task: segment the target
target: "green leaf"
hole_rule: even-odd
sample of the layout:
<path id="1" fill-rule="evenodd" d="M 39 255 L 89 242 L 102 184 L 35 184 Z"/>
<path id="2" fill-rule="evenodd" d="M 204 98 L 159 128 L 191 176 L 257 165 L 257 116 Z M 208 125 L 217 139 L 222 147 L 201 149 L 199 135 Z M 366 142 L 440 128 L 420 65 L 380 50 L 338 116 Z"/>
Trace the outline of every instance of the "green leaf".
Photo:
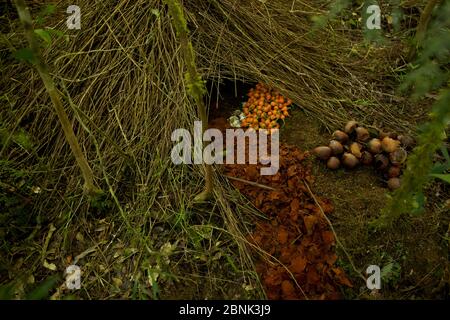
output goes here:
<path id="1" fill-rule="evenodd" d="M 328 21 L 328 20 L 327 16 L 323 16 L 315 15 L 310 18 L 314 25 L 313 27 L 316 29 L 321 29 L 325 27 Z"/>
<path id="2" fill-rule="evenodd" d="M 13 141 L 27 150 L 32 150 L 33 146 L 33 144 L 29 136 L 26 132 L 22 131 L 19 132 L 13 136 Z"/>
<path id="3" fill-rule="evenodd" d="M 60 280 L 58 275 L 53 276 L 47 278 L 47 279 L 43 281 L 40 285 L 27 295 L 27 299 L 30 300 L 39 300 L 43 299 L 48 298 L 51 289 L 53 289 L 59 280 Z"/>
<path id="4" fill-rule="evenodd" d="M 45 7 L 44 8 L 40 13 L 40 16 L 45 16 L 53 14 L 56 10 L 56 6 L 54 4 L 50 4 Z"/>
<path id="5" fill-rule="evenodd" d="M 160 16 L 160 11 L 157 9 L 151 9 L 151 13 L 157 17 L 158 19 Z"/>
<path id="6" fill-rule="evenodd" d="M 450 163 L 450 158 L 447 148 L 445 146 L 441 146 L 441 151 L 446 161 Z"/>
<path id="7" fill-rule="evenodd" d="M 14 299 L 14 285 L 11 281 L 11 283 L 0 286 L 0 300 L 10 300 Z"/>
<path id="8" fill-rule="evenodd" d="M 51 44 L 52 40 L 50 34 L 47 30 L 41 29 L 35 29 L 34 32 L 40 37 L 49 45 Z"/>
<path id="9" fill-rule="evenodd" d="M 13 53 L 13 55 L 16 59 L 26 61 L 32 63 L 33 63 L 34 59 L 34 55 L 31 49 L 29 48 L 21 48 Z"/>
<path id="10" fill-rule="evenodd" d="M 48 28 L 50 29 L 46 29 L 46 31 L 53 35 L 57 38 L 64 38 L 64 39 L 67 43 L 69 40 L 69 35 L 65 34 L 63 31 L 52 29 Z"/>
<path id="11" fill-rule="evenodd" d="M 450 174 L 430 174 L 430 176 L 440 179 L 450 184 Z"/>
<path id="12" fill-rule="evenodd" d="M 426 198 L 422 191 L 418 193 L 419 194 L 414 195 L 412 199 L 411 198 L 412 204 L 412 208 L 411 214 L 417 216 L 423 213 L 425 209 L 424 210 L 425 201 L 426 203 Z"/>
<path id="13" fill-rule="evenodd" d="M 48 28 L 50 29 L 46 29 L 46 30 L 49 34 L 53 34 L 54 35 L 57 37 L 64 37 L 65 35 L 66 34 L 62 31 L 53 29 Z"/>
<path id="14" fill-rule="evenodd" d="M 444 172 L 449 169 L 449 164 L 436 163 L 432 168 L 431 170 L 431 174 L 439 174 L 443 172 Z"/>

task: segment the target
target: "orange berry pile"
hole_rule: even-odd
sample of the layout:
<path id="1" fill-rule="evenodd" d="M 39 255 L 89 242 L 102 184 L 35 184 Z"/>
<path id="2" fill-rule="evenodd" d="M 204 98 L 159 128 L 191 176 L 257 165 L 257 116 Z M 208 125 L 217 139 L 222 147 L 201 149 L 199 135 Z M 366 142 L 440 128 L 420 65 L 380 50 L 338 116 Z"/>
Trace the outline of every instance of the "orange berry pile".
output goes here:
<path id="1" fill-rule="evenodd" d="M 280 126 L 279 120 L 284 121 L 285 117 L 289 117 L 289 107 L 293 102 L 289 99 L 284 98 L 278 91 L 269 88 L 262 83 L 258 83 L 254 88 L 250 89 L 247 95 L 249 99 L 243 105 L 243 112 L 245 116 L 241 123 L 241 127 L 250 127 L 254 129 L 266 129 L 279 128 Z"/>

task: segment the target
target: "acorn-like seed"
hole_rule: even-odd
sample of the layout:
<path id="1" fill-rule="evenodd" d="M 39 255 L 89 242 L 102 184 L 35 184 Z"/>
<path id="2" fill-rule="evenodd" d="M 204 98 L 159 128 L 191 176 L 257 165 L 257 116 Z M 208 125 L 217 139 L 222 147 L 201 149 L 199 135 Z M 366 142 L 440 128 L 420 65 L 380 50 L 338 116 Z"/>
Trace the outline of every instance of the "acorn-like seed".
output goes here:
<path id="1" fill-rule="evenodd" d="M 353 142 L 350 146 L 350 151 L 353 155 L 359 159 L 360 157 L 361 159 L 361 145 L 359 143 L 355 142 Z"/>
<path id="2" fill-rule="evenodd" d="M 399 188 L 401 183 L 399 178 L 395 177 L 394 178 L 390 178 L 387 183 L 390 190 L 394 190 Z"/>
<path id="3" fill-rule="evenodd" d="M 342 153 L 344 149 L 342 145 L 339 141 L 335 140 L 331 140 L 329 144 L 330 149 L 331 148 L 333 155 L 338 155 Z"/>
<path id="4" fill-rule="evenodd" d="M 396 133 L 392 132 L 390 132 L 389 135 L 389 137 L 393 139 L 397 139 L 398 135 Z"/>
<path id="5" fill-rule="evenodd" d="M 365 165 L 370 165 L 373 161 L 373 157 L 371 153 L 367 151 L 363 151 L 361 157 L 361 162 Z"/>
<path id="6" fill-rule="evenodd" d="M 331 156 L 332 152 L 331 148 L 327 146 L 318 146 L 320 147 L 316 147 L 313 151 L 316 156 L 322 160 L 326 160 Z"/>
<path id="7" fill-rule="evenodd" d="M 388 153 L 394 152 L 399 146 L 400 142 L 389 137 L 385 137 L 381 142 L 382 150 Z"/>
<path id="8" fill-rule="evenodd" d="M 371 140 L 370 140 L 367 145 L 369 150 L 372 154 L 377 154 L 382 152 L 382 149 L 381 142 L 379 139 L 375 138 Z"/>
<path id="9" fill-rule="evenodd" d="M 410 136 L 404 135 L 400 135 L 399 134 L 398 139 L 403 147 L 408 149 L 414 146 L 415 142 L 415 140 Z"/>
<path id="10" fill-rule="evenodd" d="M 401 172 L 401 168 L 397 166 L 391 166 L 388 170 L 388 177 L 390 178 L 394 178 L 400 176 Z"/>
<path id="11" fill-rule="evenodd" d="M 332 156 L 334 157 L 330 157 L 327 162 L 327 167 L 330 169 L 335 170 L 339 168 L 340 166 L 340 160 L 336 157 Z"/>
<path id="12" fill-rule="evenodd" d="M 405 162 L 407 158 L 407 153 L 404 148 L 398 147 L 397 149 L 389 154 L 389 158 L 392 164 L 400 165 L 401 164 Z"/>
<path id="13" fill-rule="evenodd" d="M 358 125 L 356 121 L 352 120 L 348 122 L 347 123 L 344 128 L 345 133 L 350 134 L 356 129 Z"/>
<path id="14" fill-rule="evenodd" d="M 344 144 L 348 141 L 349 137 L 348 136 L 345 132 L 338 130 L 336 130 L 333 134 L 332 136 L 334 140 L 336 140 L 342 144 Z"/>
<path id="15" fill-rule="evenodd" d="M 359 161 L 353 154 L 349 153 L 344 153 L 344 154 L 342 157 L 342 162 L 345 167 L 349 169 L 351 169 L 355 167 L 359 164 Z"/>
<path id="16" fill-rule="evenodd" d="M 374 164 L 376 169 L 380 170 L 384 170 L 388 167 L 389 163 L 389 159 L 383 154 L 376 154 L 374 158 Z"/>
<path id="17" fill-rule="evenodd" d="M 384 131 L 380 131 L 379 134 L 379 139 L 382 140 L 386 137 L 390 136 L 389 135 L 389 133 Z"/>
<path id="18" fill-rule="evenodd" d="M 358 127 L 355 129 L 356 133 L 358 142 L 359 141 L 363 142 L 367 141 L 370 137 L 369 131 L 365 128 L 361 127 Z"/>

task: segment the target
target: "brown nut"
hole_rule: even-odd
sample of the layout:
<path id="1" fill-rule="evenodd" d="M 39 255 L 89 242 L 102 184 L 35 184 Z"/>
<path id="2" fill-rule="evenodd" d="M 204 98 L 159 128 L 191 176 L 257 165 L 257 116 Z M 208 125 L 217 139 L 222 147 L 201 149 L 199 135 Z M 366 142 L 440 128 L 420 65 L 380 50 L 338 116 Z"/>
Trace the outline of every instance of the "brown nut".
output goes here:
<path id="1" fill-rule="evenodd" d="M 361 151 L 361 145 L 359 143 L 355 142 L 353 142 L 350 146 L 350 151 L 356 158 L 360 159 L 362 154 Z"/>
<path id="2" fill-rule="evenodd" d="M 320 147 L 316 147 L 313 151 L 316 156 L 322 160 L 327 160 L 331 156 L 332 152 L 331 148 L 327 146 L 318 146 Z"/>
<path id="3" fill-rule="evenodd" d="M 368 165 L 372 164 L 373 160 L 373 156 L 370 152 L 366 151 L 363 151 L 361 157 L 361 161 L 364 165 Z"/>
<path id="4" fill-rule="evenodd" d="M 330 157 L 327 162 L 327 167 L 330 169 L 335 170 L 339 168 L 340 166 L 340 160 L 336 157 L 332 156 L 334 157 Z"/>
<path id="5" fill-rule="evenodd" d="M 390 168 L 389 166 L 388 173 L 388 177 L 391 178 L 399 177 L 401 173 L 401 168 L 397 166 L 391 166 Z"/>
<path id="6" fill-rule="evenodd" d="M 367 141 L 370 137 L 370 135 L 369 131 L 365 128 L 361 127 L 358 127 L 355 129 L 356 133 L 356 139 L 359 141 L 363 142 Z"/>
<path id="7" fill-rule="evenodd" d="M 339 141 L 335 140 L 331 140 L 329 144 L 330 149 L 331 148 L 333 155 L 338 155 L 342 153 L 343 153 L 344 149 L 342 145 Z"/>
<path id="8" fill-rule="evenodd" d="M 385 137 L 381 142 L 382 150 L 388 153 L 394 152 L 399 146 L 400 142 L 389 137 Z"/>
<path id="9" fill-rule="evenodd" d="M 347 123 L 344 128 L 344 132 L 348 134 L 350 134 L 356 129 L 358 125 L 356 121 L 352 120 L 348 122 Z"/>
<path id="10" fill-rule="evenodd" d="M 344 144 L 348 141 L 349 137 L 348 136 L 345 132 L 338 130 L 336 130 L 333 134 L 332 136 L 334 140 L 336 140 L 342 144 Z"/>
<path id="11" fill-rule="evenodd" d="M 398 139 L 403 147 L 407 149 L 414 147 L 415 141 L 411 136 L 404 135 L 400 135 L 399 134 Z"/>
<path id="12" fill-rule="evenodd" d="M 349 153 L 344 153 L 344 154 L 342 157 L 342 162 L 345 167 L 349 169 L 351 169 L 355 167 L 359 164 L 359 161 L 353 154 Z"/>
<path id="13" fill-rule="evenodd" d="M 392 164 L 398 165 L 402 164 L 406 161 L 407 157 L 407 153 L 404 148 L 398 147 L 397 149 L 389 154 L 389 158 Z"/>
<path id="14" fill-rule="evenodd" d="M 382 149 L 381 142 L 379 139 L 375 138 L 371 140 L 370 140 L 367 145 L 369 151 L 373 154 L 377 154 L 382 152 Z"/>
<path id="15" fill-rule="evenodd" d="M 401 184 L 401 182 L 399 178 L 395 177 L 394 178 L 390 178 L 387 183 L 390 190 L 394 190 L 399 188 Z"/>
<path id="16" fill-rule="evenodd" d="M 374 162 L 375 168 L 382 171 L 386 169 L 389 165 L 389 159 L 383 154 L 376 154 L 374 158 Z"/>

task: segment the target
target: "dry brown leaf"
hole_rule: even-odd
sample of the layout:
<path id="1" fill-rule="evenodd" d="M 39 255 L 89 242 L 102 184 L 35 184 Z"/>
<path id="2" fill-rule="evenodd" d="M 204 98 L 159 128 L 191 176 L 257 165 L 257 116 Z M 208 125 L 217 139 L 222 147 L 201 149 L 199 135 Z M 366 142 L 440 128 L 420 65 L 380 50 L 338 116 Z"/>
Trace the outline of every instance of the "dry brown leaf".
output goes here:
<path id="1" fill-rule="evenodd" d="M 317 222 L 317 217 L 313 215 L 309 215 L 304 217 L 304 222 L 307 234 L 310 235 L 312 234 L 313 230 L 314 227 Z"/>
<path id="2" fill-rule="evenodd" d="M 293 259 L 291 264 L 290 269 L 293 273 L 301 273 L 305 270 L 307 263 L 307 262 L 306 258 L 299 256 L 298 256 Z"/>
<path id="3" fill-rule="evenodd" d="M 278 233 L 277 238 L 280 244 L 285 244 L 287 242 L 288 238 L 288 233 L 284 228 L 280 228 L 278 231 Z"/>

